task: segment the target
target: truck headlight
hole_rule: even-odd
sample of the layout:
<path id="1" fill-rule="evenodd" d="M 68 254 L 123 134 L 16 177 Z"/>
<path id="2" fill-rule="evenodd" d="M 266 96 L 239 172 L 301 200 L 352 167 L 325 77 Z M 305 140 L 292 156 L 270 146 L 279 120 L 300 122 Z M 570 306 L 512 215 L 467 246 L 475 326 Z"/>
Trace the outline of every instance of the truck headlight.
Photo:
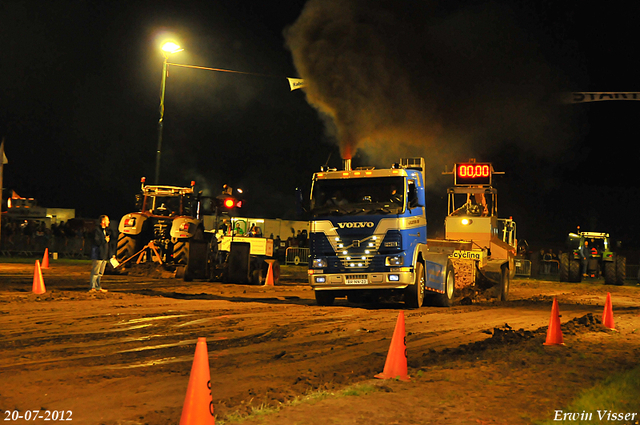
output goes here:
<path id="1" fill-rule="evenodd" d="M 315 268 L 323 268 L 327 267 L 327 262 L 325 258 L 317 258 L 312 260 L 312 267 Z"/>
<path id="2" fill-rule="evenodd" d="M 399 266 L 403 264 L 403 257 L 398 255 L 393 255 L 395 256 L 390 256 L 386 257 L 385 265 L 388 266 Z"/>
<path id="3" fill-rule="evenodd" d="M 326 277 L 324 276 L 318 276 L 316 277 L 315 278 L 315 282 L 318 283 L 326 283 Z"/>

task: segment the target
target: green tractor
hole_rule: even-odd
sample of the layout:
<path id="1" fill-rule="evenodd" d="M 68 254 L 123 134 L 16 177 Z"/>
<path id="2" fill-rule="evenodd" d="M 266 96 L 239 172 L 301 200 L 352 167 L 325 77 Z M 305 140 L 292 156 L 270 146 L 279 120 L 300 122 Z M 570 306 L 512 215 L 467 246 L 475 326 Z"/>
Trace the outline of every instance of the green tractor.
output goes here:
<path id="1" fill-rule="evenodd" d="M 598 277 L 603 276 L 606 285 L 623 285 L 626 278 L 626 257 L 617 254 L 612 251 L 612 244 L 609 234 L 596 232 L 580 232 L 576 233 L 570 233 L 567 240 L 568 252 L 562 253 L 560 257 L 559 271 L 560 281 L 573 282 L 581 282 L 583 275 L 583 261 L 582 248 L 587 240 L 588 244 L 587 247 L 590 257 L 586 260 L 587 264 L 586 275 L 592 277 Z"/>

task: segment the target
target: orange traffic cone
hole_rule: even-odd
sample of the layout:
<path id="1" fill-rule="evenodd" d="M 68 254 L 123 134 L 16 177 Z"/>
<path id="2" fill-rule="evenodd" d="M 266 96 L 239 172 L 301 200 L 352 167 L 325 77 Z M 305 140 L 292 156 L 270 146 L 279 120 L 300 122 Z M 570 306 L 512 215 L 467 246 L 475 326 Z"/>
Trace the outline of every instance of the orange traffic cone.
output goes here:
<path id="1" fill-rule="evenodd" d="M 215 425 L 215 421 L 211 389 L 209 362 L 207 349 L 206 338 L 200 337 L 197 342 L 194 359 L 191 370 L 186 396 L 180 421 L 180 425 Z"/>
<path id="2" fill-rule="evenodd" d="M 561 329 L 561 325 L 557 300 L 558 299 L 554 298 L 549 325 L 547 333 L 546 342 L 542 345 L 564 345 L 563 341 L 563 337 Z"/>
<path id="3" fill-rule="evenodd" d="M 383 372 L 374 376 L 375 378 L 386 379 L 398 379 L 404 381 L 409 381 L 410 378 L 407 374 L 407 356 L 405 332 L 404 312 L 401 310 L 398 317 L 391 343 L 388 353 Z"/>
<path id="4" fill-rule="evenodd" d="M 266 279 L 264 285 L 267 286 L 275 286 L 274 281 L 273 266 L 273 262 L 276 260 L 264 260 L 267 261 L 269 265 L 267 274 Z"/>
<path id="5" fill-rule="evenodd" d="M 32 291 L 35 294 L 42 294 L 46 292 L 41 269 L 40 263 L 37 259 L 35 263 Z"/>
<path id="6" fill-rule="evenodd" d="M 45 248 L 45 250 L 42 262 L 41 269 L 49 269 L 49 257 L 48 248 Z"/>
<path id="7" fill-rule="evenodd" d="M 602 324 L 609 329 L 615 330 L 615 326 L 612 309 L 612 305 L 610 293 L 608 293 L 605 304 L 602 319 Z"/>

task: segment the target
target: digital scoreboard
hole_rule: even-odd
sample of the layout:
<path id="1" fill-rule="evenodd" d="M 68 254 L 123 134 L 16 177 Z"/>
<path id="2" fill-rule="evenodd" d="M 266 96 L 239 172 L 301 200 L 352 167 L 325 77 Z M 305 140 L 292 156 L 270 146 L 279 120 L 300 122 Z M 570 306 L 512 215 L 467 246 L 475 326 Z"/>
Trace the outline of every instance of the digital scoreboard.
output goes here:
<path id="1" fill-rule="evenodd" d="M 491 163 L 456 163 L 454 171 L 454 183 L 456 186 L 465 185 L 490 186 L 492 179 L 492 167 Z"/>

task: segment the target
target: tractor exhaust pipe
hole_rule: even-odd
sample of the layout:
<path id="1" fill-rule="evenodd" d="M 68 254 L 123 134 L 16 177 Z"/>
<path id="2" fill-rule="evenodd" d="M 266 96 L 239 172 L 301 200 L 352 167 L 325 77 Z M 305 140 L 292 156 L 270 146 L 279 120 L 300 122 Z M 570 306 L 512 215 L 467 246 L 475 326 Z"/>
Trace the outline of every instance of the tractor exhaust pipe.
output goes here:
<path id="1" fill-rule="evenodd" d="M 344 171 L 351 171 L 351 160 L 350 158 L 348 159 L 343 159 L 343 165 Z"/>

